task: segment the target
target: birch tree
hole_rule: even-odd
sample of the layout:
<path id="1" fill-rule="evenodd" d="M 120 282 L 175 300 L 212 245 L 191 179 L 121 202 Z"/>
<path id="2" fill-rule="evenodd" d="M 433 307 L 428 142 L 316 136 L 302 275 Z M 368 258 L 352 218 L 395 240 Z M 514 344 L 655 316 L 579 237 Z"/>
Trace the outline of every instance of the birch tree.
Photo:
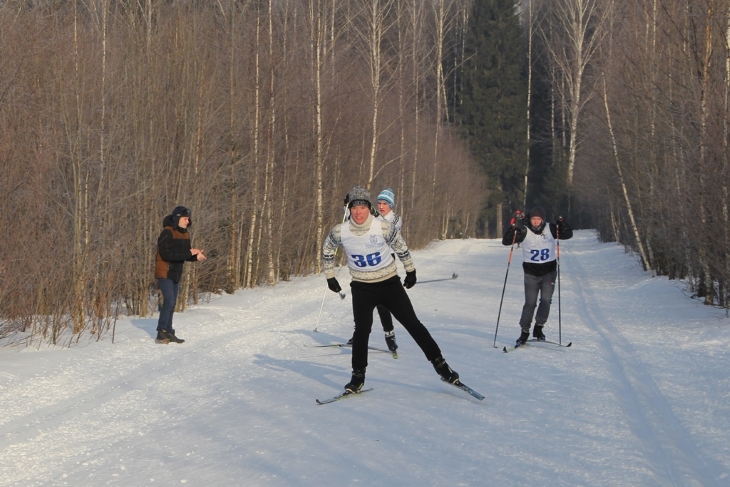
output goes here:
<path id="1" fill-rule="evenodd" d="M 557 74 L 560 78 L 554 81 L 556 86 L 563 91 L 561 98 L 565 101 L 564 111 L 568 114 L 569 131 L 567 181 L 568 185 L 572 184 L 578 146 L 580 138 L 579 127 L 581 113 L 587 101 L 593 93 L 593 86 L 584 86 L 587 71 L 605 34 L 606 13 L 602 6 L 602 0 L 553 0 L 547 6 L 552 12 L 549 22 L 549 30 L 540 29 L 552 61 L 558 69 Z"/>
<path id="2" fill-rule="evenodd" d="M 313 126 L 315 150 L 315 170 L 316 186 L 315 209 L 316 216 L 315 229 L 315 235 L 320 236 L 324 234 L 324 165 L 325 161 L 324 146 L 325 146 L 323 124 L 323 94 L 322 79 L 327 50 L 325 7 L 320 0 L 309 0 L 308 9 L 308 22 L 309 30 L 311 75 L 314 95 L 313 117 L 312 122 Z M 321 272 L 321 252 L 317 252 L 315 259 L 315 273 Z"/>
<path id="3" fill-rule="evenodd" d="M 362 54 L 366 58 L 369 71 L 369 91 L 371 107 L 371 134 L 368 152 L 365 186 L 369 190 L 374 178 L 377 159 L 378 144 L 380 132 L 380 114 L 383 92 L 385 88 L 384 83 L 385 65 L 388 59 L 384 53 L 382 45 L 384 38 L 394 24 L 391 15 L 395 0 L 363 0 L 358 4 L 359 8 L 358 16 L 352 25 L 356 29 Z"/>
<path id="4" fill-rule="evenodd" d="M 622 171 L 618 148 L 612 122 L 605 72 L 601 72 L 603 106 L 605 110 L 606 122 L 609 133 L 613 155 L 615 162 L 617 172 L 633 233 L 641 256 L 644 269 L 650 271 L 651 277 L 654 277 L 650 262 L 647 258 L 635 218 L 627 188 Z"/>
<path id="5" fill-rule="evenodd" d="M 533 0 L 527 0 L 527 10 L 525 19 L 527 42 L 527 89 L 526 112 L 526 157 L 524 175 L 522 208 L 527 209 L 527 200 L 531 154 L 531 131 L 532 125 L 531 114 L 532 92 L 533 54 L 533 42 L 535 23 L 533 13 Z"/>
<path id="6" fill-rule="evenodd" d="M 251 158 L 253 187 L 251 197 L 256 201 L 259 197 L 259 164 L 260 150 L 259 146 L 260 140 L 260 112 L 261 108 L 260 103 L 261 80 L 260 73 L 260 55 L 259 57 L 261 23 L 260 12 L 257 11 L 256 16 L 255 39 L 254 68 L 254 110 L 251 136 L 253 148 Z M 245 283 L 245 287 L 252 287 L 254 282 L 254 245 L 257 228 L 258 216 L 258 212 L 255 208 L 251 213 L 248 241 L 246 252 Z"/>

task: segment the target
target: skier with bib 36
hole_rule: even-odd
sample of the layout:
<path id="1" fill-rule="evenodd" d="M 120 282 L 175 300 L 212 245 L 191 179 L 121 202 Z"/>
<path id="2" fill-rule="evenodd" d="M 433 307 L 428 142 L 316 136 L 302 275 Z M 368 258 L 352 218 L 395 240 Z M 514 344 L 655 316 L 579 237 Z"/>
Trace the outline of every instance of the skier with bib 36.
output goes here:
<path id="1" fill-rule="evenodd" d="M 403 220 L 393 210 L 395 203 L 395 195 L 390 187 L 378 194 L 377 203 L 378 218 L 390 222 L 394 225 L 397 232 L 401 231 Z M 377 305 L 377 309 L 385 336 L 386 345 L 391 352 L 395 353 L 398 347 L 396 341 L 392 317 L 390 312 L 384 305 Z M 352 345 L 353 340 L 351 337 L 347 344 Z M 391 257 L 395 258 L 394 253 Z M 345 201 L 349 201 L 347 197 Z"/>
<path id="2" fill-rule="evenodd" d="M 562 217 L 556 217 L 556 223 L 547 223 L 545 211 L 542 207 L 536 206 L 525 216 L 517 212 L 512 224 L 503 237 L 503 245 L 509 246 L 515 243 L 521 243 L 523 258 L 525 301 L 520 319 L 521 335 L 516 341 L 516 346 L 520 346 L 527 342 L 534 313 L 535 323 L 532 336 L 538 340 L 546 340 L 543 328 L 548 319 L 557 273 L 556 239 L 567 240 L 573 237 L 572 229 Z"/>
<path id="3" fill-rule="evenodd" d="M 363 387 L 368 355 L 368 341 L 373 321 L 373 310 L 379 305 L 385 306 L 410 334 L 443 380 L 453 384 L 458 384 L 459 375 L 451 369 L 444 359 L 438 346 L 426 328 L 418 319 L 404 287 L 409 289 L 416 284 L 416 270 L 405 241 L 391 222 L 374 218 L 371 213 L 370 192 L 356 185 L 349 193 L 348 205 L 351 213 L 349 220 L 333 227 L 324 241 L 322 254 L 328 286 L 333 292 L 340 292 L 341 288 L 335 276 L 335 250 L 342 245 L 346 253 L 348 266 L 352 278 L 351 291 L 355 328 L 352 347 L 352 378 L 345 388 L 348 393 L 356 393 Z M 392 253 L 398 256 L 407 271 L 402 287 Z"/>

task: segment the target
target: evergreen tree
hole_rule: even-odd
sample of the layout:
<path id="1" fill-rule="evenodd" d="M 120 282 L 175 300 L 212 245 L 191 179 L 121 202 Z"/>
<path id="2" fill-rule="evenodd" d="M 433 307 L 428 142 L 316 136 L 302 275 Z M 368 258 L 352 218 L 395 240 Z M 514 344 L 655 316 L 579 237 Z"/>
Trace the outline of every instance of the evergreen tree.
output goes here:
<path id="1" fill-rule="evenodd" d="M 490 196 L 486 204 L 485 216 L 494 223 L 499 203 L 504 203 L 505 216 L 520 204 L 524 190 L 523 183 L 526 154 L 526 135 L 527 65 L 526 44 L 515 0 L 475 0 L 469 20 L 465 41 L 465 60 L 462 70 L 456 117 L 472 153 L 486 171 L 490 184 Z M 495 229 L 499 234 L 503 229 Z"/>

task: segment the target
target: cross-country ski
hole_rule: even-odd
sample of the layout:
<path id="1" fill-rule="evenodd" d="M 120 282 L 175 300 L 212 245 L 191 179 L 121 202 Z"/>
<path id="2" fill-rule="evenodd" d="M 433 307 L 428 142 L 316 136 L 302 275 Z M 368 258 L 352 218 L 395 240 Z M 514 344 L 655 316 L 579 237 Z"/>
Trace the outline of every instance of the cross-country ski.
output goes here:
<path id="1" fill-rule="evenodd" d="M 551 345 L 562 348 L 567 348 L 572 346 L 572 341 L 566 344 L 562 344 L 555 342 L 543 340 L 527 340 L 525 343 L 518 346 L 517 345 L 509 347 L 503 347 L 504 353 L 511 352 L 519 348 L 522 348 L 526 346 L 537 346 L 540 344 L 546 344 Z"/>
<path id="2" fill-rule="evenodd" d="M 320 348 L 352 348 L 352 344 L 346 343 L 333 343 L 335 344 L 315 345 L 310 345 L 304 344 L 305 347 Z M 392 355 L 394 359 L 398 358 L 396 351 L 391 351 L 391 350 L 374 347 L 368 346 L 369 350 L 381 352 L 388 353 Z"/>
<path id="3" fill-rule="evenodd" d="M 458 381 L 452 383 L 446 382 L 466 392 L 480 401 L 484 399 L 483 395 L 477 392 L 468 386 L 464 384 L 459 380 L 456 380 Z"/>
<path id="4" fill-rule="evenodd" d="M 347 398 L 357 396 L 363 393 L 374 390 L 371 388 L 363 389 L 357 392 L 351 392 L 347 391 L 343 393 L 324 400 L 316 399 L 316 403 L 320 405 L 328 404 L 334 402 Z"/>

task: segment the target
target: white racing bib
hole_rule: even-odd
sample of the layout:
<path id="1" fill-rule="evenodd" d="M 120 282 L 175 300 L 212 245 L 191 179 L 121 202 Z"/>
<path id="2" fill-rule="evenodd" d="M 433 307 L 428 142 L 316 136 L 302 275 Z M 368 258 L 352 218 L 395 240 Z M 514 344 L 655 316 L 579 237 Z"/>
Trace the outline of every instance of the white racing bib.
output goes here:
<path id="1" fill-rule="evenodd" d="M 361 236 L 357 236 L 351 233 L 348 222 L 341 226 L 341 242 L 346 252 L 349 267 L 360 272 L 375 271 L 385 267 L 389 265 L 393 262 L 392 251 L 383 234 L 380 220 L 374 218 L 367 233 Z"/>
<path id="2" fill-rule="evenodd" d="M 556 242 L 549 229 L 549 224 L 546 224 L 542 234 L 538 235 L 527 229 L 527 235 L 525 239 L 521 244 L 523 252 L 523 261 L 536 264 L 540 264 L 550 262 L 556 260 Z"/>

